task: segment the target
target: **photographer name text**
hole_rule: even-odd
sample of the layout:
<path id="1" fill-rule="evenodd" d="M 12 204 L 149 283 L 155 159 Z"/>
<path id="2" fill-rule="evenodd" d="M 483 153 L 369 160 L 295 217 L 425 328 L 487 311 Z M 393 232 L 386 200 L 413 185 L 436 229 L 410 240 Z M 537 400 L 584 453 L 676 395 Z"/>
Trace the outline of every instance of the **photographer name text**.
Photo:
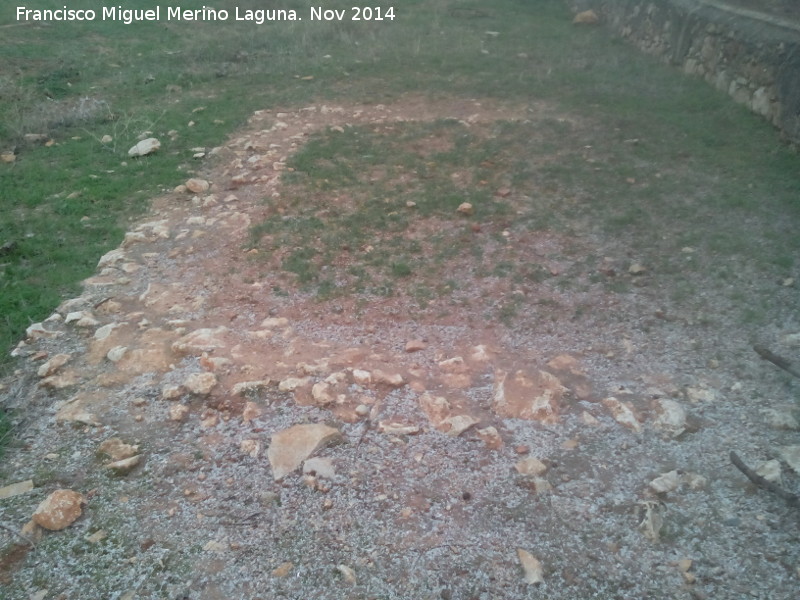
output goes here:
<path id="1" fill-rule="evenodd" d="M 129 9 L 118 6 L 103 7 L 97 10 L 89 9 L 72 9 L 66 6 L 59 9 L 32 9 L 25 6 L 16 6 L 16 21 L 80 22 L 107 21 L 117 21 L 127 25 L 151 21 L 223 22 L 234 21 L 261 25 L 272 22 L 289 21 L 301 21 L 305 19 L 298 11 L 291 9 L 241 9 L 237 7 L 232 10 L 218 9 L 205 6 L 199 9 L 187 9 L 177 6 L 159 6 L 149 9 Z M 384 7 L 354 6 L 349 8 L 333 9 L 321 7 L 310 7 L 309 12 L 305 17 L 312 21 L 391 21 L 395 19 L 394 7 Z"/>

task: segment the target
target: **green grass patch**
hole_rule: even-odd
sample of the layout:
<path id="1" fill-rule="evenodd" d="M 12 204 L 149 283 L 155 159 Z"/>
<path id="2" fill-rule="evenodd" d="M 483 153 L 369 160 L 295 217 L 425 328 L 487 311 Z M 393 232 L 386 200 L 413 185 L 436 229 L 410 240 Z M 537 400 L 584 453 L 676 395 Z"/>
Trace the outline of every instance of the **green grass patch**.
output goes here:
<path id="1" fill-rule="evenodd" d="M 283 196 L 290 200 L 268 202 L 274 214 L 252 228 L 250 246 L 259 247 L 272 266 L 294 274 L 300 287 L 327 299 L 333 295 L 373 293 L 382 296 L 393 296 L 400 286 L 414 296 L 403 280 L 413 278 L 415 290 L 433 290 L 456 267 L 473 271 L 467 264 L 475 255 L 475 237 L 470 225 L 480 222 L 484 228 L 497 229 L 510 214 L 512 207 L 492 194 L 506 170 L 494 167 L 494 173 L 481 165 L 491 158 L 501 161 L 503 153 L 492 131 L 447 120 L 423 123 L 349 127 L 342 132 L 329 130 L 316 134 L 289 160 Z M 471 202 L 474 212 L 466 217 L 458 212 L 460 204 Z M 514 270 L 514 264 L 506 261 L 509 270 Z"/>
<path id="2" fill-rule="evenodd" d="M 754 272 L 777 281 L 792 274 L 800 248 L 800 171 L 797 158 L 765 123 L 708 86 L 642 56 L 601 28 L 575 29 L 567 6 L 559 0 L 478 2 L 410 0 L 395 8 L 395 20 L 379 23 L 275 23 L 268 26 L 213 22 L 15 24 L 11 6 L 0 9 L 3 43 L 0 47 L 0 151 L 15 150 L 16 162 L 0 165 L 0 363 L 7 366 L 7 352 L 30 323 L 43 319 L 92 272 L 100 255 L 118 244 L 131 221 L 147 210 L 149 197 L 182 182 L 198 168 L 191 148 L 217 146 L 256 109 L 334 102 L 390 103 L 409 91 L 436 99 L 477 97 L 531 105 L 530 122 L 506 122 L 470 127 L 448 118 L 428 123 L 389 123 L 318 132 L 292 157 L 286 181 L 296 199 L 253 228 L 251 244 L 263 248 L 267 263 L 291 275 L 291 280 L 275 284 L 282 295 L 302 289 L 327 299 L 347 294 L 407 295 L 422 304 L 465 291 L 442 282 L 473 276 L 505 289 L 543 285 L 564 290 L 603 286 L 614 294 L 629 289 L 628 282 L 554 280 L 547 265 L 558 260 L 579 264 L 576 256 L 532 256 L 536 231 L 576 238 L 596 235 L 625 247 L 689 303 L 705 278 L 733 303 L 743 302 L 730 294 Z M 131 160 L 126 152 L 142 135 L 159 137 L 163 149 L 153 157 Z M 275 3 L 252 0 L 219 0 L 215 9 L 272 8 Z M 782 300 L 757 290 L 745 300 L 776 308 Z M 279 7 L 306 12 L 312 3 L 288 0 Z M 463 201 L 475 206 L 469 219 L 454 212 Z M 36 8 L 61 8 L 60 0 L 40 0 Z M 500 185 L 514 190 L 507 199 L 493 195 Z M 75 0 L 70 8 L 96 7 L 95 1 Z M 505 308 L 506 321 L 526 311 Z M 736 310 L 748 324 L 762 320 Z M 144 8 L 157 5 L 156 0 L 137 3 Z M 694 248 L 691 260 L 680 250 Z M 542 102 L 553 114 L 540 114 Z"/>

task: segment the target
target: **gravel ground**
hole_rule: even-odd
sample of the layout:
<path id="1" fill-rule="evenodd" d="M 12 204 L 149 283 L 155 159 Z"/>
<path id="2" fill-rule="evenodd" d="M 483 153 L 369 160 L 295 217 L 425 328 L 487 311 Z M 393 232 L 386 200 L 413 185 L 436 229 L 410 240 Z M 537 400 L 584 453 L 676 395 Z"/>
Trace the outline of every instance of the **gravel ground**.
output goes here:
<path id="1" fill-rule="evenodd" d="M 753 334 L 723 315 L 733 310 L 719 293 L 713 329 L 702 325 L 696 298 L 681 305 L 669 300 L 669 277 L 629 275 L 626 241 L 588 235 L 579 243 L 598 256 L 618 257 L 620 276 L 631 283 L 630 292 L 614 295 L 577 268 L 571 275 L 586 282 L 585 292 L 561 291 L 562 314 L 550 321 L 534 317 L 535 304 L 526 302 L 512 323 L 488 322 L 459 310 L 418 309 L 390 299 L 357 310 L 296 295 L 273 295 L 271 282 L 249 280 L 242 256 L 248 227 L 268 210 L 260 199 L 279 197 L 281 164 L 311 130 L 342 123 L 449 117 L 482 121 L 526 117 L 547 107 L 507 107 L 463 101 L 439 105 L 412 98 L 388 107 L 344 107 L 261 113 L 211 160 L 203 176 L 213 187 L 195 198 L 179 191 L 155 200 L 148 222 L 167 221 L 168 238 L 159 237 L 152 225 L 88 283 L 84 295 L 58 309 L 62 319 L 43 324 L 60 336 L 32 341 L 22 348 L 17 373 L 4 383 L 4 407 L 17 410 L 19 440 L 4 457 L 2 485 L 32 479 L 34 490 L 0 501 L 3 550 L 0 572 L 6 598 L 113 599 L 153 598 L 434 599 L 795 599 L 800 585 L 799 508 L 749 482 L 729 461 L 732 449 L 753 469 L 771 458 L 781 461 L 781 487 L 796 494 L 800 481 L 784 450 L 799 443 L 795 418 L 800 382 L 753 352 Z M 341 441 L 315 453 L 330 460 L 336 474 L 294 472 L 276 482 L 265 451 L 275 433 L 301 423 L 327 423 L 341 430 Z M 558 402 L 557 419 L 533 420 L 498 414 L 496 402 L 502 372 L 552 371 L 569 390 Z M 756 340 L 796 363 L 800 341 L 796 290 L 744 265 L 738 273 L 755 290 L 771 285 L 780 301 Z M 15 534 L 47 495 L 59 487 L 76 490 L 87 498 L 81 518 L 60 532 L 38 532 L 35 548 Z M 302 363 L 317 383 L 338 372 L 345 400 L 324 405 L 269 385 L 242 398 L 231 393 L 234 383 L 301 375 Z M 438 431 L 419 406 L 424 390 L 456 399 L 461 412 L 476 417 L 480 423 L 455 437 Z M 126 476 L 111 477 L 96 449 L 111 436 L 139 445 L 144 461 Z M 182 393 L 176 401 L 162 399 L 164 387 L 200 372 L 213 372 L 219 383 L 209 395 Z M 189 331 L 226 326 L 215 351 L 180 354 L 172 345 Z M 447 384 L 441 361 L 473 353 L 477 345 L 486 348 L 487 360 L 466 360 L 467 384 Z M 672 400 L 686 411 L 682 434 L 674 435 L 657 424 L 662 400 Z M 352 378 L 356 368 L 402 374 L 407 385 L 357 384 Z M 58 420 L 64 401 L 77 397 L 100 424 Z M 62 352 L 72 357 L 48 385 L 36 372 L 45 359 Z M 517 551 L 521 549 L 538 558 L 543 582 L 528 583 Z M 628 404 L 635 416 L 635 427 L 616 420 L 605 400 L 610 396 Z M 521 475 L 514 466 L 527 457 L 537 457 L 547 469 L 538 476 Z M 79 309 L 90 313 L 99 322 L 85 329 L 62 320 Z M 389 420 L 417 426 L 411 434 L 386 432 L 380 424 Z M 656 494 L 649 482 L 677 470 L 668 491 Z M 128 358 L 115 363 L 105 358 L 111 347 L 127 347 Z M 477 430 L 492 426 L 503 443 L 491 444 Z M 577 366 L 569 373 L 551 363 L 567 355 Z M 403 349 L 411 339 L 425 340 L 425 349 L 411 353 Z M 247 400 L 261 413 L 248 421 L 241 417 Z M 117 323 L 108 340 L 98 340 L 97 328 Z M 258 324 L 268 317 L 288 319 L 275 328 Z M 170 410 L 180 403 L 189 412 L 175 421 Z M 488 281 L 465 287 L 477 298 Z M 569 317 L 577 305 L 589 306 L 578 319 Z M 265 158 L 257 167 L 246 159 L 259 152 Z"/>

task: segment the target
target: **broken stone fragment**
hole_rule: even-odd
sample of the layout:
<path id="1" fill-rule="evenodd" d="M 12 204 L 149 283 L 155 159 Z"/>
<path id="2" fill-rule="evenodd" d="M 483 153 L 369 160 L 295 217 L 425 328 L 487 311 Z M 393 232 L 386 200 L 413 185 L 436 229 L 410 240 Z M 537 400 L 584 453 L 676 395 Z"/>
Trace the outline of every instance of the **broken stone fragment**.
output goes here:
<path id="1" fill-rule="evenodd" d="M 217 384 L 218 382 L 216 377 L 213 373 L 207 372 L 190 374 L 184 382 L 183 385 L 190 393 L 202 396 L 208 395 Z"/>
<path id="2" fill-rule="evenodd" d="M 248 401 L 245 404 L 242 414 L 242 418 L 243 422 L 247 423 L 261 416 L 263 412 L 257 403 Z"/>
<path id="3" fill-rule="evenodd" d="M 74 311 L 68 312 L 64 320 L 64 324 L 70 324 L 78 321 L 84 318 L 85 314 L 85 311 L 80 310 L 78 311 Z"/>
<path id="4" fill-rule="evenodd" d="M 80 394 L 75 396 L 63 404 L 57 412 L 55 418 L 57 422 L 76 422 L 98 427 L 100 424 L 95 415 L 86 409 L 86 405 L 90 403 L 91 399 Z"/>
<path id="5" fill-rule="evenodd" d="M 75 326 L 79 327 L 84 328 L 96 327 L 100 323 L 91 313 L 86 311 L 82 311 L 82 316 L 75 322 Z"/>
<path id="6" fill-rule="evenodd" d="M 496 428 L 493 426 L 477 429 L 476 432 L 489 450 L 498 450 L 502 448 L 504 444 L 503 440 Z"/>
<path id="7" fill-rule="evenodd" d="M 403 421 L 395 419 L 380 420 L 378 424 L 378 429 L 380 432 L 392 435 L 413 435 L 419 433 L 420 429 L 419 426 Z"/>
<path id="8" fill-rule="evenodd" d="M 8 485 L 0 488 L 0 499 L 10 498 L 33 490 L 33 481 L 31 480 L 24 481 Z"/>
<path id="9" fill-rule="evenodd" d="M 603 400 L 603 404 L 609 409 L 613 418 L 622 425 L 638 433 L 641 431 L 641 426 L 629 404 L 621 402 L 616 397 L 609 397 Z"/>
<path id="10" fill-rule="evenodd" d="M 539 560 L 529 552 L 521 548 L 517 548 L 517 553 L 524 575 L 524 581 L 528 584 L 538 584 L 543 583 L 543 569 Z"/>
<path id="11" fill-rule="evenodd" d="M 674 438 L 680 436 L 686 429 L 686 421 L 687 417 L 686 412 L 682 405 L 678 401 L 667 399 L 660 399 L 655 401 L 654 406 L 657 416 L 652 425 L 657 429 L 662 431 Z"/>
<path id="12" fill-rule="evenodd" d="M 325 406 L 334 402 L 334 398 L 331 392 L 331 386 L 327 383 L 323 382 L 319 382 L 314 384 L 311 391 L 313 399 L 318 406 Z"/>
<path id="13" fill-rule="evenodd" d="M 647 270 L 644 266 L 639 263 L 635 263 L 629 267 L 628 272 L 632 275 L 640 275 L 644 274 Z"/>
<path id="14" fill-rule="evenodd" d="M 128 150 L 129 157 L 139 157 L 148 155 L 153 153 L 160 149 L 160 141 L 156 138 L 148 138 L 139 142 Z"/>
<path id="15" fill-rule="evenodd" d="M 662 507 L 661 502 L 648 500 L 639 503 L 642 519 L 639 525 L 639 530 L 649 539 L 654 542 L 660 541 L 660 532 L 663 526 Z"/>
<path id="16" fill-rule="evenodd" d="M 296 370 L 299 374 L 306 375 L 322 375 L 329 372 L 329 359 L 325 358 L 316 361 L 312 363 L 301 362 L 296 365 Z"/>
<path id="17" fill-rule="evenodd" d="M 229 548 L 228 544 L 214 540 L 212 540 L 203 545 L 203 550 L 208 552 L 221 553 L 225 552 Z"/>
<path id="18" fill-rule="evenodd" d="M 48 377 L 54 374 L 71 359 L 71 354 L 57 354 L 41 365 L 37 371 L 38 376 L 43 378 Z"/>
<path id="19" fill-rule="evenodd" d="M 706 478 L 698 474 L 689 472 L 683 474 L 681 478 L 682 483 L 688 487 L 693 490 L 699 490 L 705 488 L 708 482 Z"/>
<path id="20" fill-rule="evenodd" d="M 439 396 L 435 396 L 427 392 L 420 396 L 418 401 L 420 407 L 434 426 L 436 427 L 450 414 L 450 405 L 446 398 Z"/>
<path id="21" fill-rule="evenodd" d="M 765 409 L 763 412 L 766 422 L 772 427 L 776 429 L 796 430 L 800 429 L 800 425 L 792 412 L 788 409 L 779 410 L 771 409 Z"/>
<path id="22" fill-rule="evenodd" d="M 101 269 L 111 265 L 124 259 L 126 255 L 124 249 L 118 248 L 108 252 L 101 257 L 96 268 Z"/>
<path id="23" fill-rule="evenodd" d="M 580 12 L 576 14 L 573 20 L 573 24 L 591 25 L 599 23 L 599 17 L 595 11 L 590 9 Z"/>
<path id="24" fill-rule="evenodd" d="M 237 396 L 244 395 L 248 393 L 259 391 L 265 389 L 270 383 L 270 379 L 263 379 L 263 380 L 239 382 L 232 387 L 232 395 Z"/>
<path id="25" fill-rule="evenodd" d="M 489 351 L 485 345 L 481 344 L 473 347 L 469 356 L 469 359 L 474 362 L 482 363 L 491 360 L 491 356 Z"/>
<path id="26" fill-rule="evenodd" d="M 291 392 L 301 387 L 307 386 L 311 384 L 312 378 L 309 376 L 301 378 L 291 377 L 281 380 L 278 386 L 279 391 L 286 392 Z"/>
<path id="27" fill-rule="evenodd" d="M 95 331 L 94 335 L 94 339 L 98 341 L 102 341 L 106 339 L 110 336 L 114 329 L 124 324 L 120 323 L 121 324 L 114 323 L 110 323 L 100 327 Z"/>
<path id="28" fill-rule="evenodd" d="M 107 456 L 113 461 L 118 461 L 135 456 L 139 450 L 139 446 L 125 443 L 123 440 L 117 437 L 113 437 L 101 443 L 98 449 L 98 452 Z"/>
<path id="29" fill-rule="evenodd" d="M 781 466 L 779 460 L 770 460 L 763 463 L 757 468 L 755 469 L 755 473 L 770 482 L 777 483 L 781 482 Z"/>
<path id="30" fill-rule="evenodd" d="M 451 406 L 445 397 L 435 396 L 426 392 L 419 399 L 419 403 L 421 408 L 426 415 L 433 426 L 439 431 L 452 437 L 456 437 L 479 422 L 479 420 L 467 414 L 452 414 Z"/>
<path id="31" fill-rule="evenodd" d="M 62 389 L 76 385 L 81 381 L 78 373 L 72 370 L 68 370 L 62 373 L 43 378 L 39 383 L 39 386 L 54 389 Z"/>
<path id="32" fill-rule="evenodd" d="M 796 473 L 800 474 L 800 445 L 783 446 L 779 451 L 780 455 L 792 469 Z"/>
<path id="33" fill-rule="evenodd" d="M 355 585 L 357 583 L 357 579 L 354 570 L 350 567 L 343 564 L 339 564 L 336 568 L 341 574 L 345 582 L 351 585 Z"/>
<path id="34" fill-rule="evenodd" d="M 354 382 L 358 384 L 363 386 L 368 385 L 372 382 L 372 376 L 370 372 L 366 370 L 360 369 L 353 369 L 352 374 Z"/>
<path id="35" fill-rule="evenodd" d="M 270 446 L 267 451 L 267 456 L 273 471 L 273 476 L 276 481 L 281 479 L 296 469 L 315 452 L 330 443 L 342 439 L 341 432 L 337 429 L 321 424 L 296 425 L 272 435 Z"/>
<path id="36" fill-rule="evenodd" d="M 557 356 L 549 361 L 547 364 L 548 367 L 555 370 L 568 372 L 574 375 L 581 376 L 585 375 L 580 365 L 579 361 L 572 356 L 567 354 L 563 354 Z"/>
<path id="37" fill-rule="evenodd" d="M 84 537 L 85 540 L 90 543 L 95 544 L 101 541 L 107 537 L 107 531 L 101 529 L 91 534 Z"/>
<path id="38" fill-rule="evenodd" d="M 282 317 L 270 317 L 263 320 L 261 324 L 261 327 L 268 329 L 283 328 L 289 326 L 289 319 Z"/>
<path id="39" fill-rule="evenodd" d="M 372 373 L 372 380 L 378 384 L 384 384 L 396 388 L 402 387 L 405 383 L 403 377 L 398 373 L 389 374 L 379 369 L 375 369 Z"/>
<path id="40" fill-rule="evenodd" d="M 494 389 L 493 404 L 495 411 L 503 417 L 518 418 L 539 421 L 550 424 L 557 423 L 560 410 L 560 402 L 567 390 L 556 377 L 545 371 L 540 371 L 530 374 L 521 370 L 511 373 L 497 370 Z"/>
<path id="41" fill-rule="evenodd" d="M 468 216 L 472 215 L 474 212 L 473 204 L 466 202 L 463 203 L 461 203 L 457 209 L 457 212 L 463 215 Z"/>
<path id="42" fill-rule="evenodd" d="M 468 368 L 462 356 L 458 356 L 438 362 L 438 365 L 441 370 L 446 373 L 457 374 L 462 374 L 467 372 Z"/>
<path id="43" fill-rule="evenodd" d="M 182 386 L 170 384 L 162 387 L 161 394 L 161 398 L 165 400 L 174 400 L 179 399 L 183 392 Z"/>
<path id="44" fill-rule="evenodd" d="M 40 526 L 32 519 L 31 519 L 21 528 L 20 533 L 28 538 L 34 542 L 39 542 L 43 537 L 44 533 L 44 529 Z"/>
<path id="45" fill-rule="evenodd" d="M 186 189 L 191 192 L 197 194 L 206 192 L 209 189 L 210 185 L 208 181 L 203 179 L 197 178 L 191 178 L 185 182 Z"/>
<path id="46" fill-rule="evenodd" d="M 180 404 L 175 404 L 170 407 L 169 412 L 169 416 L 170 420 L 178 422 L 184 421 L 190 411 L 188 406 Z"/>
<path id="47" fill-rule="evenodd" d="M 64 529 L 73 523 L 82 513 L 82 505 L 86 501 L 80 493 L 66 489 L 60 489 L 53 492 L 41 503 L 33 514 L 32 519 L 36 524 L 46 529 L 53 531 Z"/>
<path id="48" fill-rule="evenodd" d="M 681 484 L 681 478 L 677 470 L 674 470 L 661 475 L 649 483 L 648 486 L 651 490 L 657 493 L 667 493 L 676 490 Z"/>
<path id="49" fill-rule="evenodd" d="M 226 327 L 222 326 L 216 328 L 205 328 L 196 330 L 184 336 L 172 344 L 172 350 L 177 353 L 183 355 L 200 355 L 205 352 L 209 353 L 227 346 L 224 336 L 230 330 Z"/>
<path id="50" fill-rule="evenodd" d="M 283 562 L 271 572 L 274 577 L 282 578 L 289 575 L 294 567 L 294 564 L 291 562 Z"/>
<path id="51" fill-rule="evenodd" d="M 534 457 L 528 457 L 517 462 L 515 466 L 516 471 L 524 476 L 539 476 L 543 474 L 547 471 L 547 466 L 538 459 Z"/>
<path id="52" fill-rule="evenodd" d="M 464 414 L 460 414 L 447 417 L 439 423 L 437 429 L 442 432 L 451 437 L 457 437 L 475 425 L 480 422 L 480 420 L 470 415 Z"/>
<path id="53" fill-rule="evenodd" d="M 53 338 L 61 335 L 61 332 L 47 330 L 42 323 L 35 323 L 26 328 L 26 338 L 30 340 L 36 340 L 44 338 Z"/>
<path id="54" fill-rule="evenodd" d="M 410 353 L 421 351 L 427 348 L 427 344 L 423 340 L 419 339 L 413 339 L 415 340 L 410 340 L 406 343 L 405 348 L 405 352 Z"/>
<path id="55" fill-rule="evenodd" d="M 347 375 L 345 371 L 339 371 L 332 373 L 326 377 L 324 381 L 329 385 L 334 386 L 346 380 L 347 379 Z"/>
<path id="56" fill-rule="evenodd" d="M 253 458 L 258 458 L 261 452 L 261 444 L 258 440 L 250 439 L 246 439 L 240 442 L 240 451 L 245 454 Z"/>
<path id="57" fill-rule="evenodd" d="M 122 360 L 127 352 L 127 347 L 123 346 L 116 346 L 107 352 L 106 357 L 109 361 L 113 363 L 117 363 Z"/>
<path id="58" fill-rule="evenodd" d="M 703 386 L 699 386 L 697 387 L 688 387 L 686 390 L 687 399 L 694 404 L 700 402 L 712 402 L 717 400 L 717 394 L 716 390 Z"/>
<path id="59" fill-rule="evenodd" d="M 106 465 L 106 468 L 112 471 L 117 475 L 126 475 L 140 463 L 141 459 L 141 455 L 136 455 L 131 457 L 120 460 L 114 461 Z"/>
<path id="60" fill-rule="evenodd" d="M 595 427 L 600 425 L 600 421 L 592 415 L 586 411 L 581 412 L 581 420 L 584 424 Z"/>

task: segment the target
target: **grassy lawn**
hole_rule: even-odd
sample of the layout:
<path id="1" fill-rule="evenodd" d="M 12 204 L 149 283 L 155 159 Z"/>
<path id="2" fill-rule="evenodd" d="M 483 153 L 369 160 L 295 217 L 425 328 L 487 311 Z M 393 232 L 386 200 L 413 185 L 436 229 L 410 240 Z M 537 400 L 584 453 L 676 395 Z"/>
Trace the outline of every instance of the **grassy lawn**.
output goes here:
<path id="1" fill-rule="evenodd" d="M 623 240 L 663 273 L 687 273 L 686 285 L 673 293 L 691 297 L 695 288 L 688 275 L 738 278 L 744 263 L 783 279 L 796 267 L 800 238 L 795 233 L 800 207 L 798 156 L 780 144 L 775 131 L 726 97 L 639 54 L 598 28 L 575 28 L 563 2 L 508 0 L 493 3 L 410 0 L 395 8 L 394 19 L 381 22 L 281 22 L 258 25 L 239 22 L 75 23 L 15 23 L 11 6 L 0 10 L 0 151 L 15 150 L 16 161 L 0 166 L 0 365 L 28 325 L 45 317 L 92 272 L 100 255 L 120 242 L 128 222 L 146 211 L 149 197 L 184 181 L 197 166 L 194 149 L 217 146 L 256 109 L 324 101 L 388 103 L 408 91 L 436 97 L 481 97 L 520 102 L 546 101 L 579 118 L 578 123 L 557 120 L 468 129 L 455 122 L 408 124 L 391 131 L 363 128 L 319 134 L 292 159 L 295 172 L 287 183 L 317 195 L 344 189 L 355 201 L 326 216 L 327 238 L 316 236 L 322 224 L 310 203 L 297 205 L 291 222 L 275 218 L 253 227 L 252 243 L 274 249 L 291 244 L 299 249 L 272 265 L 297 275 L 298 284 L 324 297 L 349 293 L 391 294 L 400 280 L 421 300 L 453 291 L 443 275 L 452 266 L 443 250 L 470 250 L 475 275 L 547 278 L 515 253 L 497 251 L 490 261 L 481 260 L 459 228 L 422 243 L 401 235 L 413 219 L 436 220 L 466 200 L 477 206 L 476 220 L 532 231 L 552 228 L 571 235 L 600 234 Z M 387 233 L 367 260 L 342 262 L 335 272 L 321 270 L 341 254 L 341 232 L 353 246 L 366 244 L 372 229 Z M 162 151 L 150 157 L 129 160 L 126 151 L 142 137 L 159 137 Z M 270 8 L 266 2 L 221 0 L 214 8 Z M 443 140 L 443 150 L 426 157 L 414 148 L 431 137 Z M 491 192 L 502 184 L 514 187 L 517 203 L 498 200 Z M 475 185 L 457 187 L 449 176 L 463 170 Z M 307 15 L 309 2 L 280 2 L 280 6 Z M 383 174 L 368 186 L 359 174 L 379 166 Z M 698 259 L 689 266 L 678 250 L 696 248 Z M 384 206 L 363 202 L 368 190 L 382 195 Z M 63 2 L 41 0 L 36 8 L 59 8 Z M 420 175 L 412 181 L 397 181 L 402 171 Z M 414 214 L 404 209 L 408 201 L 417 203 Z M 96 4 L 76 1 L 73 9 Z"/>

